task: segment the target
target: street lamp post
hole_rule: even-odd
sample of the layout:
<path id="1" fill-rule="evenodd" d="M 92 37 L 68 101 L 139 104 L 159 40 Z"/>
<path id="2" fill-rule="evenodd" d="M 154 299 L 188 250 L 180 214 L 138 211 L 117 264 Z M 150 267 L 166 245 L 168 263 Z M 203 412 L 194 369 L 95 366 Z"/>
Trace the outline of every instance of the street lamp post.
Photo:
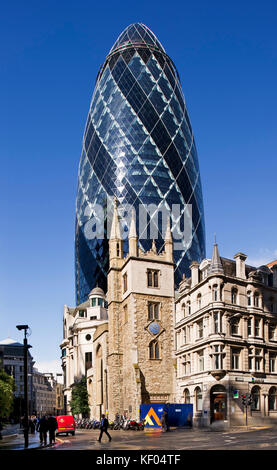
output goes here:
<path id="1" fill-rule="evenodd" d="M 58 381 L 57 377 L 62 377 L 63 374 L 59 373 L 56 373 L 56 406 L 57 404 L 57 389 Z M 59 409 L 57 405 L 56 410 L 57 408 L 57 416 L 60 412 L 60 407 Z"/>
<path id="2" fill-rule="evenodd" d="M 29 327 L 28 325 L 18 325 L 15 327 L 19 330 L 24 330 L 24 343 L 23 341 L 24 349 L 24 412 L 23 431 L 25 443 L 25 448 L 28 448 L 29 443 L 28 436 L 29 419 L 28 406 L 28 349 L 33 346 L 31 346 L 27 344 L 27 331 Z"/>

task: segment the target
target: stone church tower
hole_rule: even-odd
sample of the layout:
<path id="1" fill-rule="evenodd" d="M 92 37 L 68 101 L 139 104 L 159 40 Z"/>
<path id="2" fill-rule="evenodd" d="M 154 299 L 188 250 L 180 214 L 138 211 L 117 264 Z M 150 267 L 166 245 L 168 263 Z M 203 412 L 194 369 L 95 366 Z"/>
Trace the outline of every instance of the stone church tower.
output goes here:
<path id="1" fill-rule="evenodd" d="M 115 205 L 109 247 L 110 265 L 108 275 L 108 305 L 109 319 L 108 342 L 109 346 L 108 359 L 108 379 L 109 415 L 112 419 L 116 413 L 124 413 L 138 420 L 140 403 L 162 403 L 175 401 L 173 396 L 175 375 L 174 346 L 174 274 L 173 245 L 169 221 L 167 228 L 163 253 L 157 254 L 154 240 L 151 251 L 144 253 L 138 247 L 138 242 L 133 213 L 129 234 L 129 253 L 123 259 L 123 246 L 116 204 Z"/>

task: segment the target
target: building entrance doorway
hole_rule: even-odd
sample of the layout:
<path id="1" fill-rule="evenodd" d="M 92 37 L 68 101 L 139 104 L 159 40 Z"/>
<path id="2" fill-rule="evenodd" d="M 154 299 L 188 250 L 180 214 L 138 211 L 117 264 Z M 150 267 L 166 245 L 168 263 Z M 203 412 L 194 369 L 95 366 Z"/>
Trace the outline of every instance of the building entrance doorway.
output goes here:
<path id="1" fill-rule="evenodd" d="M 217 385 L 213 387 L 212 388 L 210 394 L 210 402 L 211 418 L 211 422 L 223 420 L 227 420 L 227 395 L 225 387 L 221 385 Z"/>

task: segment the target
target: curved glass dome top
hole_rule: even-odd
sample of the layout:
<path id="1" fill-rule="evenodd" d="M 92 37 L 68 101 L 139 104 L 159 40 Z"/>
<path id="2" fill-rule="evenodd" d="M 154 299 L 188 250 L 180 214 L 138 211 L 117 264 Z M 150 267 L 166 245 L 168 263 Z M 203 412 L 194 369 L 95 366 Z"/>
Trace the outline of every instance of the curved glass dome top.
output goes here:
<path id="1" fill-rule="evenodd" d="M 118 38 L 98 72 L 84 133 L 79 170 L 76 210 L 75 257 L 76 267 L 76 295 L 78 304 L 86 300 L 88 293 L 97 285 L 105 291 L 107 287 L 107 274 L 109 269 L 107 227 L 108 201 L 116 197 L 119 207 L 129 203 L 135 210 L 137 215 L 137 233 L 140 234 L 139 219 L 139 209 L 148 211 L 149 205 L 155 205 L 158 212 L 164 207 L 171 211 L 177 204 L 180 209 L 180 218 L 172 219 L 172 230 L 178 230 L 178 221 L 181 221 L 180 231 L 188 203 L 192 208 L 192 243 L 188 249 L 183 236 L 180 240 L 181 246 L 174 250 L 176 286 L 181 281 L 184 273 L 189 274 L 189 267 L 192 261 L 201 261 L 205 256 L 205 232 L 203 200 L 199 164 L 195 141 L 177 69 L 153 33 L 144 25 L 138 23 L 128 26 Z M 90 223 L 99 218 L 96 207 L 104 207 L 104 233 L 97 237 L 90 237 Z M 148 216 L 146 237 L 139 235 L 139 247 L 147 252 L 152 246 Z M 158 252 L 162 250 L 164 243 L 161 222 L 158 218 L 156 244 Z M 124 252 L 128 253 L 128 241 L 125 239 Z"/>
<path id="2" fill-rule="evenodd" d="M 129 45 L 140 44 L 144 46 L 152 46 L 165 52 L 164 48 L 156 37 L 153 33 L 148 27 L 141 23 L 135 23 L 130 25 L 122 32 L 113 46 L 109 54 L 124 46 L 125 47 Z"/>

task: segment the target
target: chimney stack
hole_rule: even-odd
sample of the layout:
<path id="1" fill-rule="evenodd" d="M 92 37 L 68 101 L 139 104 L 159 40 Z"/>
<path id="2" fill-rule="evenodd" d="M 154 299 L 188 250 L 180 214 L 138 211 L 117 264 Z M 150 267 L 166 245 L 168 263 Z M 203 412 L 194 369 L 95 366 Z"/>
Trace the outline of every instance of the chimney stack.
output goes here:
<path id="1" fill-rule="evenodd" d="M 236 261 L 236 276 L 237 278 L 246 279 L 245 264 L 245 260 L 247 259 L 247 255 L 244 254 L 240 252 L 234 256 L 234 258 Z"/>

